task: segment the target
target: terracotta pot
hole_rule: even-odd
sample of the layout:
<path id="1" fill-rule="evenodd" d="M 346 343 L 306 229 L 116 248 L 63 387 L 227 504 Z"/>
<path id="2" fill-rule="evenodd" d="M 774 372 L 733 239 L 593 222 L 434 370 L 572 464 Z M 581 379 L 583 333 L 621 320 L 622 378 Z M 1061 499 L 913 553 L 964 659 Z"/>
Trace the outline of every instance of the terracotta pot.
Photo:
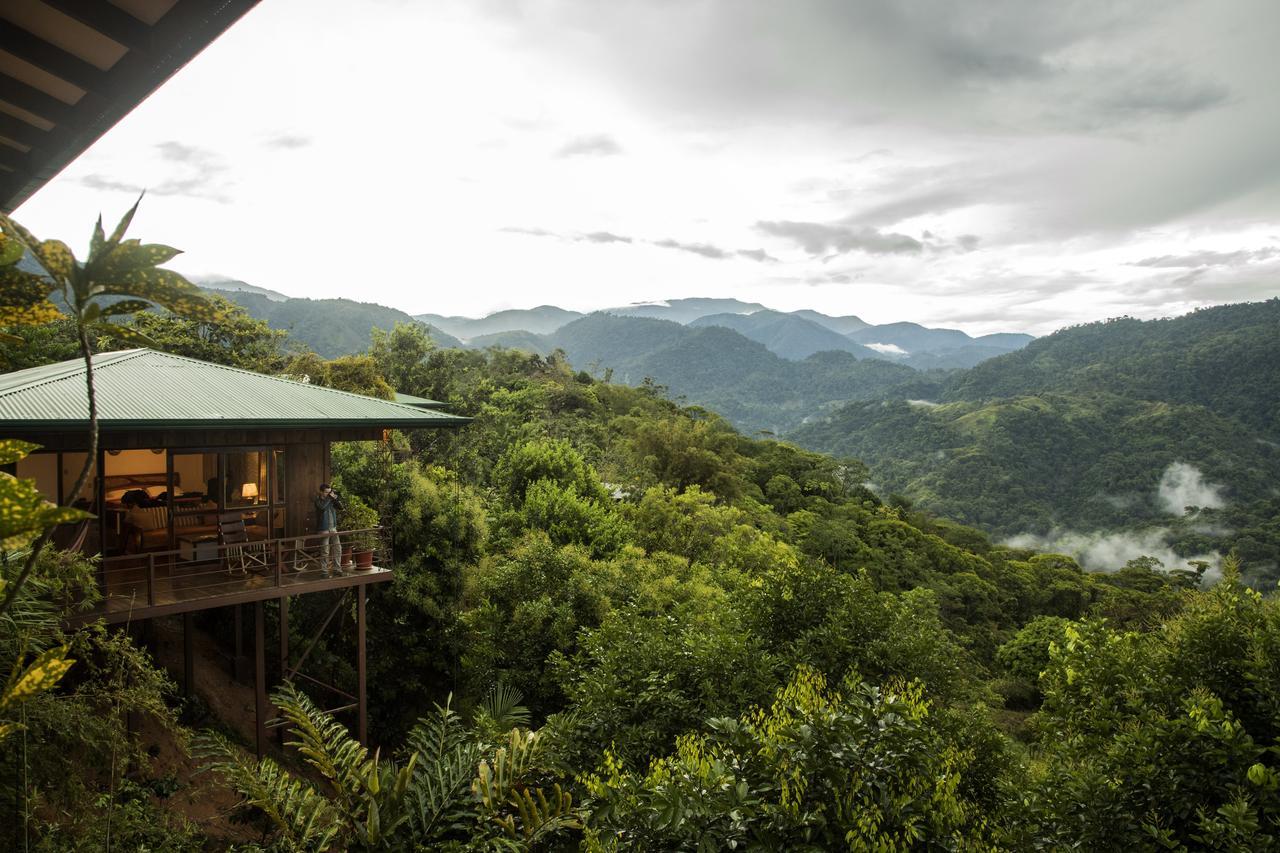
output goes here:
<path id="1" fill-rule="evenodd" d="M 342 547 L 341 562 L 341 566 L 343 567 L 351 565 L 353 550 L 352 545 L 348 544 L 344 544 Z"/>
<path id="2" fill-rule="evenodd" d="M 370 550 L 366 551 L 361 550 L 354 553 L 357 569 L 369 569 L 373 567 L 373 562 L 374 552 Z"/>

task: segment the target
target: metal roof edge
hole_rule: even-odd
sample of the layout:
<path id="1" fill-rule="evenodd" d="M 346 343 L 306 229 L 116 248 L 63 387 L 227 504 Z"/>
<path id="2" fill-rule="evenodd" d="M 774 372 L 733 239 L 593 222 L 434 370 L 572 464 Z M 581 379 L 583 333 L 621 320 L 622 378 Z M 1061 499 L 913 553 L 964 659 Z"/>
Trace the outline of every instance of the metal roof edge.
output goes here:
<path id="1" fill-rule="evenodd" d="M 38 377 L 13 387 L 0 389 L 0 397 L 22 392 L 67 379 L 85 371 L 84 359 L 77 358 L 29 368 L 5 374 L 0 372 L 0 383 L 7 376 L 28 372 L 48 371 Z M 92 355 L 93 366 L 95 371 L 138 357 L 152 351 L 142 348 L 112 351 L 105 353 L 96 353 Z"/>

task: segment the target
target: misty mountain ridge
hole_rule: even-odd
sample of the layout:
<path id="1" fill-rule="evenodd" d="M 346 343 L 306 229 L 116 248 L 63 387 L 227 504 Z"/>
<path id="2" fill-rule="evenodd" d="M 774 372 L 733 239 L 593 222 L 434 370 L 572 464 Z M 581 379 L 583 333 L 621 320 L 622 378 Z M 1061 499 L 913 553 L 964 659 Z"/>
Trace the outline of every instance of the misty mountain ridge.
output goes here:
<path id="1" fill-rule="evenodd" d="M 1091 566 L 1113 566 L 1140 555 L 1156 556 L 1167 565 L 1236 552 L 1257 578 L 1280 578 L 1280 494 L 1274 488 L 1280 474 L 1280 298 L 1265 302 L 1218 306 L 1167 319 L 1144 321 L 1122 318 L 1067 328 L 968 369 L 918 377 L 875 398 L 849 403 L 812 418 L 786 437 L 805 448 L 864 460 L 878 489 L 907 497 L 922 508 L 1007 538 L 1011 544 L 1063 551 Z"/>
<path id="2" fill-rule="evenodd" d="M 853 315 L 830 316 L 811 309 L 783 312 L 736 299 L 695 297 L 611 307 L 598 312 L 620 317 L 667 320 L 684 325 L 721 325 L 765 345 L 778 355 L 795 360 L 826 350 L 850 352 L 864 358 L 904 359 L 924 352 L 936 355 L 928 366 L 967 367 L 994 354 L 1019 349 L 1035 337 L 1018 333 L 996 333 L 975 338 L 957 329 L 932 329 L 909 321 L 874 326 Z M 526 335 L 507 335 L 518 332 L 546 336 L 587 315 L 548 305 L 530 309 L 510 309 L 478 318 L 424 314 L 415 316 L 472 346 L 513 345 L 509 341 L 522 340 L 521 348 L 545 351 Z"/>
<path id="3" fill-rule="evenodd" d="M 284 302 L 291 298 L 284 294 L 276 291 L 250 284 L 246 282 L 221 276 L 189 276 L 191 282 L 204 289 L 216 291 L 225 295 L 229 293 L 249 293 L 261 295 L 274 302 Z"/>

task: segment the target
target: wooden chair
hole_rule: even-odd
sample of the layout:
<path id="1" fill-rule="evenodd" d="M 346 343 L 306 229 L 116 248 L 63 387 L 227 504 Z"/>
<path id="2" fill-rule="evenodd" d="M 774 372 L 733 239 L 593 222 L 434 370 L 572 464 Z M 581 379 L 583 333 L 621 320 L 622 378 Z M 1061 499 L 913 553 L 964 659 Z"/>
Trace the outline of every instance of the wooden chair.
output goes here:
<path id="1" fill-rule="evenodd" d="M 317 544 L 309 542 L 305 536 L 292 540 L 292 552 L 289 564 L 292 571 L 301 572 L 325 569 L 325 564 Z"/>
<path id="2" fill-rule="evenodd" d="M 220 515 L 218 520 L 219 540 L 223 548 L 228 573 L 234 576 L 246 576 L 249 572 L 266 573 L 271 569 L 270 546 L 266 541 L 253 541 L 249 539 L 242 513 L 233 512 Z"/>

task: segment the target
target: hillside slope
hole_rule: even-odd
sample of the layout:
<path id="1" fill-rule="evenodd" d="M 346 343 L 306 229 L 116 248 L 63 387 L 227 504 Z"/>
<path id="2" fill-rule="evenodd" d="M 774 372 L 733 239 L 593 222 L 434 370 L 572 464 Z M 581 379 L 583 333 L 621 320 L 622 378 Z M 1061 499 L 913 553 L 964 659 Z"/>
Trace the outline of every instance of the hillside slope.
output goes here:
<path id="1" fill-rule="evenodd" d="M 294 338 L 324 357 L 331 358 L 365 351 L 369 346 L 371 328 L 390 330 L 397 323 L 415 323 L 415 319 L 403 312 L 381 305 L 344 299 L 301 299 L 297 298 L 275 299 L 263 294 L 244 291 L 220 291 L 222 295 L 242 306 L 254 317 L 265 321 L 273 328 L 286 330 Z M 461 341 L 431 328 L 432 337 L 440 347 L 461 347 Z"/>
<path id="2" fill-rule="evenodd" d="M 1152 549 L 1167 541 L 1181 556 L 1234 549 L 1266 573 L 1280 564 L 1280 506 L 1275 489 L 1280 470 L 1280 299 L 1263 303 L 1207 308 L 1179 318 L 1144 322 L 1126 318 L 1067 329 L 931 385 L 920 381 L 893 389 L 891 401 L 853 403 L 796 430 L 790 437 L 804 447 L 864 459 L 881 489 L 902 494 L 927 509 L 1004 536 L 1023 534 L 1079 543 L 1081 531 L 1141 532 Z"/>

